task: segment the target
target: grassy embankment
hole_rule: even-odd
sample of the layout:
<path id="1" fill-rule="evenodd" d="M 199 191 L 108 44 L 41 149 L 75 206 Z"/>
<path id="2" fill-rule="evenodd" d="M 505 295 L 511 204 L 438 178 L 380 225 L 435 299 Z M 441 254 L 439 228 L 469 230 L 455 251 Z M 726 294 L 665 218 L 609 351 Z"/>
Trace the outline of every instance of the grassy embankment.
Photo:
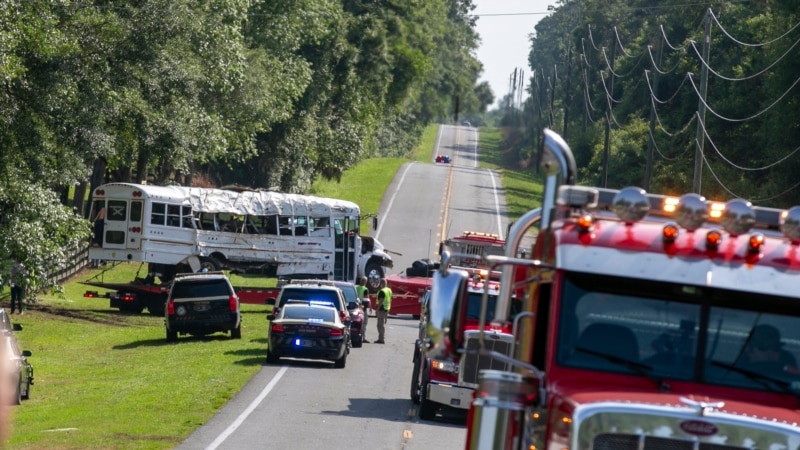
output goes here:
<path id="1" fill-rule="evenodd" d="M 232 340 L 222 333 L 205 338 L 181 337 L 176 344 L 166 344 L 163 319 L 146 314 L 130 315 L 110 309 L 106 299 L 89 299 L 82 297 L 86 287 L 79 283 L 99 273 L 93 269 L 64 284 L 64 294 L 44 296 L 22 316 L 12 316 L 12 320 L 25 326 L 18 334 L 23 348 L 31 350 L 36 379 L 30 399 L 13 408 L 11 435 L 5 446 L 16 449 L 162 449 L 175 447 L 197 427 L 204 423 L 242 387 L 262 367 L 266 342 L 265 306 L 243 305 L 242 340 Z M 344 174 L 341 183 L 321 182 L 315 185 L 314 194 L 351 200 L 359 204 L 364 212 L 376 212 L 382 195 L 398 168 L 408 159 L 371 159 Z M 524 173 L 503 169 L 503 182 L 509 185 L 508 201 L 515 212 L 529 207 L 526 193 L 536 188 L 533 184 L 524 185 Z M 503 159 L 497 152 L 497 133 L 487 130 L 481 133 L 482 156 L 488 166 L 503 168 Z M 135 277 L 139 264 L 125 263 L 102 275 L 105 282 L 128 282 Z M 431 126 L 414 155 L 413 160 L 429 162 L 437 128 Z M 236 285 L 256 284 L 257 280 L 232 276 Z M 6 290 L 4 306 L 8 304 Z"/>

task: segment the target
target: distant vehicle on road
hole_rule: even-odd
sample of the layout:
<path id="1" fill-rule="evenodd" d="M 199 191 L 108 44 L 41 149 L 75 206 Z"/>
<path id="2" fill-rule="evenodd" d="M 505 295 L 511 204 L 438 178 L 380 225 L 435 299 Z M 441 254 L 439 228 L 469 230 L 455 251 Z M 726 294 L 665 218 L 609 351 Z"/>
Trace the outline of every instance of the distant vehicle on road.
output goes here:
<path id="1" fill-rule="evenodd" d="M 449 164 L 451 161 L 450 156 L 448 155 L 437 154 L 435 161 L 438 164 Z"/>

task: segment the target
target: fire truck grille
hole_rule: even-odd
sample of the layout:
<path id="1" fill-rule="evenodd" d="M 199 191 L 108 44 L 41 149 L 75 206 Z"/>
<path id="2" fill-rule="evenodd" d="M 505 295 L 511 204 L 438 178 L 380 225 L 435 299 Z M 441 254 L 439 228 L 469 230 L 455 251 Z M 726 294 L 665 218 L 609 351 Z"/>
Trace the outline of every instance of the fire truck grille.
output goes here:
<path id="1" fill-rule="evenodd" d="M 695 442 L 675 439 L 649 436 L 620 434 L 603 434 L 598 436 L 594 439 L 593 450 L 698 450 L 744 450 L 746 447 L 733 446 L 710 443 L 698 443 L 695 448 Z"/>
<path id="2" fill-rule="evenodd" d="M 479 344 L 478 333 L 473 333 L 466 336 L 466 351 L 460 364 L 460 384 L 464 383 L 478 385 L 478 375 L 481 370 L 497 370 L 508 371 L 513 369 L 510 365 L 489 356 L 482 356 L 478 354 Z M 511 356 L 513 336 L 506 334 L 497 334 L 487 333 L 484 337 L 484 347 L 488 350 L 500 353 L 507 356 Z"/>

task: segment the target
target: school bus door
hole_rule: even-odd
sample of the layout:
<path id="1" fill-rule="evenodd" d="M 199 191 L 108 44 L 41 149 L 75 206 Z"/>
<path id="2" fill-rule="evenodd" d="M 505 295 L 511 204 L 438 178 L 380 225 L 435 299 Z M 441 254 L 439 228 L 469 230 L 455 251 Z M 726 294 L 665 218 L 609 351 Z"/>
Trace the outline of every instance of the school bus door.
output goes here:
<path id="1" fill-rule="evenodd" d="M 104 238 L 103 247 L 113 249 L 132 249 L 137 250 L 141 248 L 143 200 L 114 200 L 108 199 L 106 207 L 106 217 L 104 231 Z"/>

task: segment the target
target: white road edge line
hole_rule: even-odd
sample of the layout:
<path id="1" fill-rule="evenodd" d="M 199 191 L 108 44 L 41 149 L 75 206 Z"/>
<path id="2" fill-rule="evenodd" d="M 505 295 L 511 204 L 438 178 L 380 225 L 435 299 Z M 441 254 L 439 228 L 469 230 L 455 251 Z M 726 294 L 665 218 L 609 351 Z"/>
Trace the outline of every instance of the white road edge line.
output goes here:
<path id="1" fill-rule="evenodd" d="M 385 222 L 387 217 L 389 217 L 389 212 L 406 176 L 408 171 L 411 167 L 417 161 L 413 161 L 407 165 L 400 180 L 399 180 L 395 190 L 392 195 L 391 199 L 386 209 L 383 213 L 384 219 L 380 221 L 374 237 L 378 240 L 382 229 L 382 227 Z"/>
<path id="2" fill-rule="evenodd" d="M 495 203 L 496 215 L 498 230 L 498 236 L 500 240 L 504 240 L 504 238 L 501 220 L 499 201 L 498 193 L 498 189 L 495 180 L 495 175 L 493 171 L 487 169 L 489 173 L 492 184 L 493 192 Z"/>
<path id="3" fill-rule="evenodd" d="M 262 391 L 250 404 L 225 431 L 220 434 L 210 445 L 205 448 L 207 450 L 214 450 L 222 444 L 247 418 L 254 410 L 266 397 L 275 386 L 277 383 L 288 370 L 288 366 L 283 366 Z"/>

